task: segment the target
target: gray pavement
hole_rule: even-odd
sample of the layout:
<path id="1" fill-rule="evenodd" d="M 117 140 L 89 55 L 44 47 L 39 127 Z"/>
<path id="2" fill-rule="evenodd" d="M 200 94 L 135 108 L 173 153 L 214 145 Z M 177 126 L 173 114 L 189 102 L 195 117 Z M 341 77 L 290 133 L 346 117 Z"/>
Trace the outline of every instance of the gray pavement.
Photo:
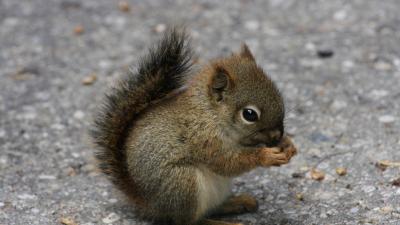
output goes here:
<path id="1" fill-rule="evenodd" d="M 400 175 L 400 0 L 310 1 L 286 0 L 196 1 L 165 1 L 159 0 L 129 1 L 130 11 L 119 10 L 118 1 L 102 0 L 0 0 L 0 224 L 75 224 L 147 224 L 136 219 L 132 208 L 94 166 L 93 149 L 86 132 L 97 104 L 114 79 L 127 71 L 151 43 L 159 37 L 166 24 L 186 24 L 201 62 L 226 54 L 239 48 L 241 41 L 247 42 L 259 62 L 277 83 L 285 95 L 288 111 L 287 128 L 299 149 L 299 153 L 290 164 L 280 168 L 258 169 L 235 180 L 234 192 L 250 192 L 259 199 L 260 207 L 257 213 L 225 218 L 229 221 L 238 221 L 247 224 L 400 224 L 400 182 L 394 182 Z M 313 167 L 324 173 L 326 177 L 320 181 L 312 179 L 310 171 Z M 347 168 L 346 176 L 338 176 L 334 170 L 339 167 Z M 94 75 L 98 78 L 92 83 L 90 75 Z M 83 79 L 87 79 L 88 86 L 81 83 Z"/>

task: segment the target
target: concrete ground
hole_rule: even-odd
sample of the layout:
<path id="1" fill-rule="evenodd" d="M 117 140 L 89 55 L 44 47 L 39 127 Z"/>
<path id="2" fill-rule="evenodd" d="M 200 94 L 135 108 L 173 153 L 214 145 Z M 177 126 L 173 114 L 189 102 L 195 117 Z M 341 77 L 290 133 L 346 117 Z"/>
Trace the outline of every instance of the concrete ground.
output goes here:
<path id="1" fill-rule="evenodd" d="M 125 5 L 111 0 L 0 0 L 0 224 L 115 224 L 147 224 L 137 220 L 131 208 L 115 190 L 105 177 L 96 171 L 93 159 L 93 147 L 88 140 L 87 130 L 100 99 L 111 83 L 129 68 L 153 41 L 158 39 L 167 24 L 186 24 L 191 35 L 200 61 L 227 54 L 239 48 L 241 42 L 247 42 L 260 64 L 277 83 L 285 96 L 288 108 L 286 127 L 299 149 L 299 154 L 287 165 L 280 168 L 258 169 L 235 180 L 234 192 L 251 192 L 261 203 L 258 212 L 224 219 L 249 224 L 400 224 L 400 179 L 400 150 L 400 0 L 310 1 L 286 0 L 194 1 L 131 0 Z M 323 173 L 325 178 L 319 181 L 312 179 L 312 167 Z M 340 167 L 347 168 L 347 175 L 339 176 L 335 170 Z"/>

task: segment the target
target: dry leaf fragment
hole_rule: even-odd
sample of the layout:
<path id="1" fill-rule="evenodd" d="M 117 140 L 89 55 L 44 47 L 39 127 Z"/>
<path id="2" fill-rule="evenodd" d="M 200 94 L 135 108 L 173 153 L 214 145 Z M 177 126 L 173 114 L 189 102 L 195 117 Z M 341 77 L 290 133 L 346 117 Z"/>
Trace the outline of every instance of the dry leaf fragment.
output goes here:
<path id="1" fill-rule="evenodd" d="M 389 206 L 385 206 L 385 207 L 380 208 L 380 210 L 383 214 L 387 214 L 392 212 L 393 210 L 393 208 Z"/>
<path id="2" fill-rule="evenodd" d="M 79 35 L 83 33 L 84 31 L 84 27 L 81 25 L 77 25 L 74 29 L 74 33 L 77 35 Z"/>
<path id="3" fill-rule="evenodd" d="M 382 161 L 378 161 L 378 165 L 384 167 L 400 167 L 400 162 L 391 161 L 387 160 L 380 160 Z"/>
<path id="4" fill-rule="evenodd" d="M 18 81 L 22 81 L 31 79 L 33 76 L 29 74 L 21 73 L 18 73 L 14 74 L 10 77 L 13 79 Z"/>
<path id="5" fill-rule="evenodd" d="M 60 223 L 66 225 L 79 225 L 72 219 L 67 217 L 63 217 L 61 218 L 60 219 Z"/>
<path id="6" fill-rule="evenodd" d="M 90 85 L 94 83 L 97 79 L 97 76 L 94 74 L 92 74 L 88 76 L 83 79 L 82 80 L 82 84 L 85 85 Z"/>
<path id="7" fill-rule="evenodd" d="M 311 178 L 315 180 L 320 181 L 324 179 L 325 177 L 325 173 L 314 168 L 312 168 L 310 174 L 311 174 Z"/>
<path id="8" fill-rule="evenodd" d="M 336 172 L 339 176 L 343 176 L 347 174 L 347 169 L 343 167 L 338 167 L 337 169 L 336 167 Z"/>
<path id="9" fill-rule="evenodd" d="M 68 167 L 66 171 L 67 175 L 70 176 L 76 176 L 77 174 L 76 170 L 72 167 Z"/>
<path id="10" fill-rule="evenodd" d="M 304 199 L 304 195 L 301 193 L 296 193 L 296 199 L 300 201 L 303 201 Z"/>
<path id="11" fill-rule="evenodd" d="M 383 165 L 378 162 L 375 163 L 375 167 L 376 167 L 382 171 L 384 171 L 388 168 L 387 167 L 386 165 Z"/>
<path id="12" fill-rule="evenodd" d="M 118 4 L 118 6 L 120 10 L 120 11 L 125 12 L 129 12 L 130 10 L 130 6 L 128 2 L 126 1 L 120 1 Z"/>
<path id="13" fill-rule="evenodd" d="M 40 74 L 40 70 L 37 65 L 33 65 L 35 64 L 31 65 L 27 65 L 23 67 L 17 69 L 17 71 L 12 75 L 11 76 L 12 79 L 20 81 L 21 80 L 27 80 L 33 78 L 35 76 Z"/>
<path id="14" fill-rule="evenodd" d="M 396 179 L 391 182 L 393 186 L 395 186 L 400 187 L 400 177 Z"/>

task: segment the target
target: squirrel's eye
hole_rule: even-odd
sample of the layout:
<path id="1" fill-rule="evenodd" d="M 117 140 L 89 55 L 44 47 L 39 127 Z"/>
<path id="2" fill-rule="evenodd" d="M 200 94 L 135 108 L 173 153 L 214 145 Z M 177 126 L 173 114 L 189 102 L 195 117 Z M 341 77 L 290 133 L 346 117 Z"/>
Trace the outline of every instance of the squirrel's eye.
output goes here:
<path id="1" fill-rule="evenodd" d="M 259 110 L 255 107 L 248 106 L 248 107 L 243 108 L 241 114 L 242 120 L 248 124 L 250 124 L 256 122 L 259 118 Z"/>

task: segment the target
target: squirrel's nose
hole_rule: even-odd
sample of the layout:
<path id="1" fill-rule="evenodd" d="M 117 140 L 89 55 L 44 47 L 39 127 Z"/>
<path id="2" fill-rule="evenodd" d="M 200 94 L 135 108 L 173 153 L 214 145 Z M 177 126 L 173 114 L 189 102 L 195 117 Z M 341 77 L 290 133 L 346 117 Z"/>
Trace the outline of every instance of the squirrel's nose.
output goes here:
<path id="1" fill-rule="evenodd" d="M 273 146 L 277 146 L 280 142 L 282 138 L 282 134 L 280 130 L 275 130 L 267 132 L 269 133 L 268 135 L 270 140 L 270 144 Z"/>
<path id="2" fill-rule="evenodd" d="M 255 138 L 258 142 L 263 143 L 269 147 L 273 147 L 277 146 L 280 142 L 282 138 L 283 135 L 281 131 L 277 129 L 275 130 L 273 130 L 263 129 L 259 131 Z"/>
<path id="3" fill-rule="evenodd" d="M 281 131 L 277 130 L 274 130 L 269 132 L 269 136 L 271 139 L 272 140 L 276 140 L 280 141 L 280 140 L 282 136 Z"/>

